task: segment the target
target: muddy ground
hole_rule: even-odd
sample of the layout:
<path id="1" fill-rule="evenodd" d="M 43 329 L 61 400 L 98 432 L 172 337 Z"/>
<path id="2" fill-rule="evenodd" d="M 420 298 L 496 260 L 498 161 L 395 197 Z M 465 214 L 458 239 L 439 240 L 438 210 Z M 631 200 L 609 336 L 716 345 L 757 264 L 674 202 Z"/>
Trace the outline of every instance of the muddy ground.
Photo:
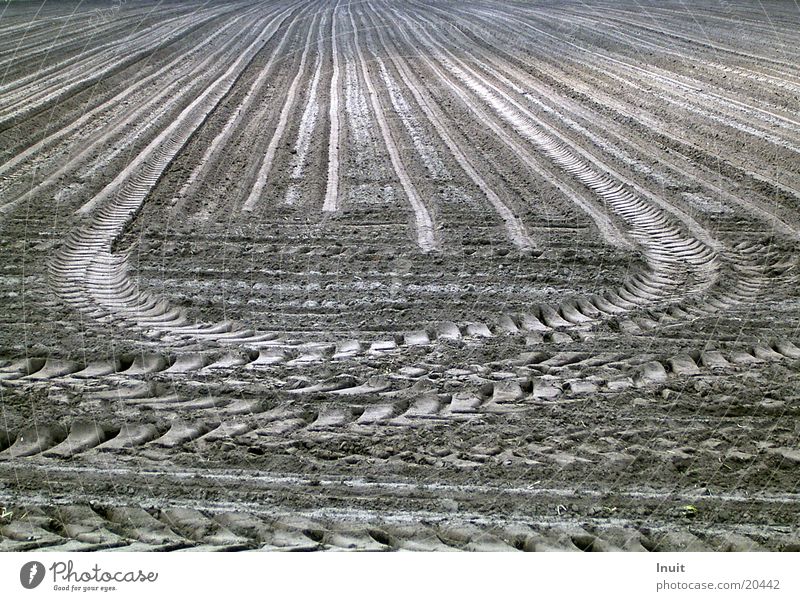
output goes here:
<path id="1" fill-rule="evenodd" d="M 37 14 L 28 3 L 7 3 L 0 14 L 0 550 L 327 550 L 800 550 L 800 299 L 797 294 L 800 163 L 798 12 L 786 3 L 676 2 L 330 2 L 274 0 L 207 4 L 184 0 L 116 5 L 47 2 Z"/>

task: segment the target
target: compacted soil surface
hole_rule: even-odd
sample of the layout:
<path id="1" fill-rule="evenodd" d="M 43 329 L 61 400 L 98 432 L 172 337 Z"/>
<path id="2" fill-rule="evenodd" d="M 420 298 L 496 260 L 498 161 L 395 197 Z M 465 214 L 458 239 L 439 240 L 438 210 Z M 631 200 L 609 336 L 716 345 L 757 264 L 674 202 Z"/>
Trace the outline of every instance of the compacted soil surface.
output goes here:
<path id="1" fill-rule="evenodd" d="M 800 550 L 800 12 L 787 1 L 655 1 L 322 0 L 75 2 L 3 3 L 0 17 L 0 550 L 349 549 L 585 551 Z"/>

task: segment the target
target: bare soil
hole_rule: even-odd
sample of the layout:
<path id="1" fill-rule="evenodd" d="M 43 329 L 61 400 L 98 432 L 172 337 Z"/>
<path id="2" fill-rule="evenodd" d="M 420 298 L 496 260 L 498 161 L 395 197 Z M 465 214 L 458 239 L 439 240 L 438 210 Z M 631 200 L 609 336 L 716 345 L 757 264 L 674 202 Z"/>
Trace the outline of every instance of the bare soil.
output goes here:
<path id="1" fill-rule="evenodd" d="M 799 13 L 788 3 L 672 2 L 426 2 L 176 1 L 119 4 L 7 3 L 0 9 L 0 501 L 0 550 L 349 549 L 376 550 L 800 550 L 800 249 Z"/>

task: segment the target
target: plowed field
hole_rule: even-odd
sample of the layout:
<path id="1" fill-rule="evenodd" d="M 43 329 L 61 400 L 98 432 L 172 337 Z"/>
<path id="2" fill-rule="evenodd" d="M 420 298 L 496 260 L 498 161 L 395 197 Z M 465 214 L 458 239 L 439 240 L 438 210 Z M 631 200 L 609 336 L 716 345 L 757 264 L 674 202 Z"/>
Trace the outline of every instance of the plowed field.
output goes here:
<path id="1" fill-rule="evenodd" d="M 0 11 L 0 550 L 347 549 L 392 550 L 800 550 L 800 13 L 792 2 L 678 1 L 303 0 L 78 2 L 4 2 Z"/>

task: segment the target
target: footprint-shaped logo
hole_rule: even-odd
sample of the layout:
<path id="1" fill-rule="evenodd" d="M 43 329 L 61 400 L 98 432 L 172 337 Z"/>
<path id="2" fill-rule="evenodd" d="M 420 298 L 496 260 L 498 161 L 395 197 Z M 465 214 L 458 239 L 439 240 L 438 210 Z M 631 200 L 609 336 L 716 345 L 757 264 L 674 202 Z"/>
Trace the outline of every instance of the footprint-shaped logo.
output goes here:
<path id="1" fill-rule="evenodd" d="M 30 561 L 23 565 L 20 571 L 20 581 L 23 587 L 27 589 L 33 589 L 39 586 L 43 580 L 45 575 L 45 568 L 43 564 L 37 561 Z"/>

